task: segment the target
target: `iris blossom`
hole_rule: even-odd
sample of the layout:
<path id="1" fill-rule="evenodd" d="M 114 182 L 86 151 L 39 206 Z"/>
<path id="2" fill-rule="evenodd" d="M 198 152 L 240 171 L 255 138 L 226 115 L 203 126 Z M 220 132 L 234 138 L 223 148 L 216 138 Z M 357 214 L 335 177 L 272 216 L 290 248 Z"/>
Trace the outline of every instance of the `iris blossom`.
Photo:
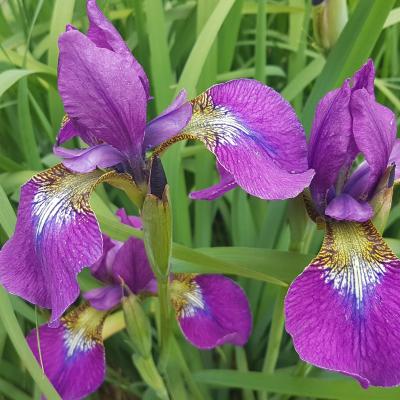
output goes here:
<path id="1" fill-rule="evenodd" d="M 64 400 L 73 400 L 80 399 L 95 391 L 105 379 L 105 362 L 102 330 L 105 317 L 108 311 L 119 305 L 124 295 L 132 293 L 140 297 L 157 294 L 157 283 L 149 264 L 142 241 L 133 237 L 122 243 L 104 236 L 104 252 L 102 256 L 91 269 L 92 274 L 105 285 L 85 293 L 83 297 L 90 302 L 91 307 L 83 305 L 71 311 L 62 318 L 58 327 L 50 328 L 47 324 L 40 326 L 38 333 L 35 329 L 29 334 L 27 340 L 38 361 L 42 363 L 44 371 Z M 247 342 L 251 329 L 251 313 L 247 299 L 241 288 L 230 279 L 215 275 L 176 274 L 171 279 L 171 299 L 180 328 L 189 342 L 201 349 L 209 349 L 227 343 L 243 345 Z M 141 228 L 141 220 L 137 217 L 127 216 L 123 210 L 119 210 L 117 214 L 122 222 L 136 228 Z M 38 335 L 40 344 L 40 353 L 38 349 Z"/>
<path id="2" fill-rule="evenodd" d="M 302 359 L 317 366 L 340 372 L 357 378 L 363 387 L 373 386 L 392 386 L 400 384 L 400 336 L 399 331 L 400 309 L 400 261 L 389 248 L 371 221 L 382 207 L 382 199 L 391 203 L 392 184 L 400 178 L 399 142 L 396 138 L 396 118 L 390 110 L 376 102 L 374 94 L 374 64 L 370 60 L 352 78 L 345 81 L 341 88 L 329 92 L 319 103 L 311 131 L 309 154 L 310 167 L 316 171 L 310 188 L 313 205 L 308 204 L 311 214 L 325 229 L 325 237 L 320 252 L 307 268 L 290 286 L 286 300 L 286 328 L 293 338 L 295 348 Z M 366 160 L 354 170 L 352 166 L 356 158 L 362 154 Z"/>
<path id="3" fill-rule="evenodd" d="M 185 92 L 181 92 L 166 110 L 146 125 L 146 110 L 150 95 L 149 81 L 143 69 L 135 59 L 117 31 L 97 7 L 95 0 L 87 0 L 89 29 L 86 35 L 69 25 L 59 40 L 58 86 L 66 113 L 54 152 L 63 159 L 62 163 L 36 175 L 22 187 L 15 233 L 0 252 L 0 281 L 8 291 L 42 307 L 52 309 L 51 322 L 55 322 L 80 293 L 75 276 L 86 266 L 93 265 L 102 255 L 103 241 L 96 218 L 88 203 L 90 195 L 96 185 L 104 181 L 124 188 L 139 207 L 148 189 L 149 176 L 154 158 L 169 145 L 181 139 L 200 139 L 216 157 L 224 179 L 215 187 L 192 196 L 198 198 L 212 198 L 238 185 L 251 194 L 268 199 L 281 199 L 296 196 L 308 185 L 314 173 L 308 169 L 305 134 L 292 108 L 277 92 L 254 80 L 242 79 L 214 86 L 190 102 L 186 100 Z M 67 149 L 60 146 L 73 137 L 80 137 L 88 146 L 83 149 Z"/>
<path id="4" fill-rule="evenodd" d="M 230 279 L 216 275 L 175 274 L 171 275 L 171 301 L 176 313 L 177 320 L 184 336 L 197 348 L 208 349 L 227 343 L 238 345 L 244 345 L 249 337 L 251 326 L 251 314 L 247 299 L 241 288 Z M 124 293 L 121 287 L 121 282 L 134 294 L 143 296 L 157 294 L 157 284 L 146 255 L 143 242 L 139 239 L 131 237 L 124 243 L 112 240 L 104 235 L 105 250 L 102 257 L 91 269 L 92 274 L 101 281 L 107 284 L 103 287 L 94 289 L 84 294 L 84 298 L 90 302 L 93 307 L 99 310 L 109 310 L 118 305 Z M 117 214 L 122 222 L 136 228 L 141 228 L 141 220 L 137 217 L 127 216 L 124 210 L 119 210 Z"/>

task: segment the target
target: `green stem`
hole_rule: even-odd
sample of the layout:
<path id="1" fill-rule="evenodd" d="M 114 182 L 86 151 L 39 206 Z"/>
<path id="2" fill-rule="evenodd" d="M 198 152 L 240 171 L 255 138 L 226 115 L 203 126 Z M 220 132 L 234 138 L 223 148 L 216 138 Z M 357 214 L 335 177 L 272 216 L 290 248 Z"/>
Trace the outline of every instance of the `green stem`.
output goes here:
<path id="1" fill-rule="evenodd" d="M 266 78 L 265 67 L 267 63 L 266 58 L 266 0 L 258 0 L 257 24 L 256 25 L 256 41 L 255 64 L 255 79 L 256 79 L 264 83 L 266 82 Z"/>
<path id="2" fill-rule="evenodd" d="M 161 372 L 165 372 L 168 360 L 170 344 L 171 334 L 171 312 L 169 286 L 169 277 L 163 277 L 158 279 L 158 296 L 159 302 L 160 320 L 159 339 L 160 345 L 160 349 L 159 368 Z"/>
<path id="3" fill-rule="evenodd" d="M 273 313 L 268 341 L 267 351 L 265 356 L 264 361 L 262 372 L 269 374 L 273 373 L 275 369 L 277 362 L 279 354 L 280 347 L 282 339 L 284 326 L 284 300 L 286 293 L 286 288 L 280 288 L 278 293 L 276 297 Z M 268 393 L 263 391 L 259 393 L 259 400 L 268 400 Z"/>
<path id="4" fill-rule="evenodd" d="M 135 353 L 132 358 L 135 365 L 143 380 L 154 390 L 158 397 L 162 400 L 169 400 L 169 396 L 163 380 L 159 373 L 152 357 L 143 357 Z"/>

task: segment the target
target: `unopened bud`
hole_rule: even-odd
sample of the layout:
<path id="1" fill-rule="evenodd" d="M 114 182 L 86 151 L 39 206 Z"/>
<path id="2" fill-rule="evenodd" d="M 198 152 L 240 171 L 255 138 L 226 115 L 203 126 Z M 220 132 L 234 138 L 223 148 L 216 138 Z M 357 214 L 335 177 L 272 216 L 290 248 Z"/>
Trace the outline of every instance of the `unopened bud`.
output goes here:
<path id="1" fill-rule="evenodd" d="M 153 194 L 148 194 L 145 199 L 142 209 L 142 216 L 144 236 L 144 242 L 151 267 L 157 278 L 168 277 L 169 275 L 172 240 L 172 224 L 171 211 L 169 201 L 169 187 L 166 185 L 161 198 Z"/>
<path id="2" fill-rule="evenodd" d="M 318 45 L 324 50 L 328 50 L 334 46 L 348 20 L 347 0 L 312 0 L 313 6 L 313 27 L 314 37 Z"/>

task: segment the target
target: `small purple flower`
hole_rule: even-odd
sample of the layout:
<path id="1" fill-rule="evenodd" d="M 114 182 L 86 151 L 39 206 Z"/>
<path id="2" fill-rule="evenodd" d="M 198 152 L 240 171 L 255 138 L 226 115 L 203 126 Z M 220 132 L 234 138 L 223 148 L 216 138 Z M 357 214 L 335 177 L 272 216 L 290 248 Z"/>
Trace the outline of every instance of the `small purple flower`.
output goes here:
<path id="1" fill-rule="evenodd" d="M 61 164 L 36 175 L 22 187 L 15 234 L 0 251 L 0 281 L 8 291 L 42 307 L 52 309 L 51 322 L 55 322 L 80 294 L 76 276 L 83 268 L 93 264 L 102 256 L 103 240 L 98 223 L 89 203 L 90 194 L 98 183 L 107 182 L 127 191 L 140 208 L 148 189 L 152 166 L 160 164 L 157 157 L 167 146 L 181 139 L 194 139 L 202 141 L 216 156 L 222 177 L 221 183 L 212 188 L 192 194 L 193 198 L 214 198 L 238 185 L 251 194 L 268 199 L 279 199 L 297 196 L 309 183 L 314 173 L 307 166 L 305 134 L 292 108 L 277 92 L 254 80 L 241 79 L 214 86 L 189 103 L 183 90 L 166 110 L 146 125 L 147 103 L 150 99 L 150 85 L 144 70 L 133 56 L 118 32 L 100 11 L 95 0 L 87 0 L 89 29 L 86 35 L 69 25 L 59 40 L 58 87 L 66 112 L 54 151 L 63 160 Z M 73 137 L 80 137 L 89 147 L 82 149 L 67 149 L 60 146 Z M 109 302 L 116 301 L 118 292 L 110 290 L 106 297 Z M 155 149 L 148 159 L 145 152 Z"/>
<path id="2" fill-rule="evenodd" d="M 247 299 L 241 288 L 233 281 L 227 278 L 216 275 L 171 274 L 171 298 L 181 330 L 188 341 L 198 348 L 209 349 L 227 343 L 238 345 L 244 345 L 247 341 L 251 331 L 251 313 Z M 157 283 L 148 261 L 142 240 L 131 238 L 124 243 L 113 241 L 104 235 L 106 246 L 102 257 L 91 269 L 93 275 L 107 285 L 84 293 L 84 298 L 90 302 L 91 306 L 99 310 L 109 310 L 119 304 L 124 294 L 122 285 L 127 287 L 133 293 L 141 296 L 157 294 Z M 119 210 L 118 215 L 122 222 L 137 228 L 141 228 L 141 220 L 136 217 L 128 217 L 123 210 Z"/>
<path id="3" fill-rule="evenodd" d="M 27 338 L 28 343 L 37 360 L 41 365 L 45 373 L 63 400 L 77 400 L 82 399 L 98 389 L 105 379 L 105 354 L 102 336 L 102 330 L 106 313 L 98 311 L 86 305 L 82 305 L 68 313 L 65 317 L 61 318 L 59 326 L 51 329 L 47 324 L 31 331 Z M 41 345 L 39 350 L 38 341 Z"/>
<path id="4" fill-rule="evenodd" d="M 286 328 L 293 338 L 295 348 L 302 359 L 323 368 L 341 372 L 357 378 L 363 387 L 373 386 L 394 386 L 400 384 L 400 295 L 398 289 L 400 281 L 400 262 L 387 245 L 370 220 L 374 215 L 375 200 L 384 193 L 390 191 L 394 180 L 400 176 L 394 170 L 399 163 L 399 143 L 396 139 L 396 124 L 394 114 L 388 109 L 377 103 L 374 96 L 374 65 L 370 60 L 350 80 L 346 80 L 341 88 L 329 92 L 319 103 L 312 128 L 309 153 L 309 164 L 316 172 L 310 188 L 314 206 L 311 215 L 325 225 L 325 237 L 320 252 L 305 270 L 290 286 L 286 299 Z M 352 165 L 360 152 L 366 160 L 353 171 Z"/>

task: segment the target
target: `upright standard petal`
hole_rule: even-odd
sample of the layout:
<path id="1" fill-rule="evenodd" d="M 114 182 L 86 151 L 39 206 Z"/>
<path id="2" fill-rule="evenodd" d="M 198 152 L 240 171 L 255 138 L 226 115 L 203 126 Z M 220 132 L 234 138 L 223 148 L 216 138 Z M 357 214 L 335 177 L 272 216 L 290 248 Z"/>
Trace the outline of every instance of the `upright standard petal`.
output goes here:
<path id="1" fill-rule="evenodd" d="M 243 346 L 247 341 L 251 332 L 252 318 L 248 301 L 242 289 L 230 279 L 217 275 L 202 275 L 176 274 L 173 279 L 171 286 L 171 296 L 179 324 L 184 335 L 194 346 L 204 349 L 209 349 L 227 343 Z"/>
<path id="2" fill-rule="evenodd" d="M 60 52 L 58 74 L 58 85 L 65 109 L 69 117 L 81 130 L 89 132 L 100 142 L 106 142 L 127 156 L 130 160 L 142 158 L 142 148 L 146 117 L 146 96 L 141 82 L 133 68 L 133 61 L 127 62 L 126 57 L 105 48 L 99 48 L 83 34 L 78 31 L 70 31 L 61 35 L 59 41 Z"/>
<path id="3" fill-rule="evenodd" d="M 372 96 L 374 96 L 374 87 L 375 73 L 375 69 L 373 61 L 370 58 L 354 75 L 352 79 L 352 90 L 355 91 L 359 89 L 366 89 L 368 93 Z"/>
<path id="4" fill-rule="evenodd" d="M 352 139 L 352 121 L 349 106 L 351 91 L 347 80 L 341 88 L 328 93 L 319 103 L 317 107 L 311 131 L 308 160 L 310 167 L 315 170 L 315 175 L 311 184 L 311 190 L 314 200 L 318 207 L 323 207 L 327 190 L 335 183 L 342 168 L 351 165 L 349 158 L 353 158 L 355 154 L 348 155 Z"/>
<path id="5" fill-rule="evenodd" d="M 102 254 L 102 238 L 96 218 L 90 207 L 89 198 L 92 191 L 98 183 L 113 180 L 123 176 L 112 172 L 103 174 L 97 170 L 88 174 L 75 174 L 60 164 L 36 175 L 22 187 L 16 229 L 14 235 L 4 246 L 0 252 L 0 281 L 8 291 L 40 306 L 52 309 L 51 321 L 58 319 L 69 305 L 73 303 L 79 294 L 79 287 L 76 280 L 77 274 L 86 266 L 92 265 Z"/>
<path id="6" fill-rule="evenodd" d="M 353 122 L 353 134 L 358 147 L 364 155 L 370 170 L 368 180 L 361 196 L 368 198 L 371 191 L 372 191 L 387 168 L 391 152 L 395 142 L 396 134 L 396 121 L 395 116 L 392 111 L 376 102 L 374 96 L 370 95 L 366 89 L 360 89 L 353 93 L 351 100 L 351 106 Z"/>
<path id="7" fill-rule="evenodd" d="M 187 101 L 185 89 L 181 91 L 168 108 L 166 109 L 159 115 L 151 121 L 150 121 L 146 127 L 144 142 L 144 148 L 149 149 L 154 148 L 159 145 L 175 136 L 186 126 L 190 119 L 192 114 L 192 108 L 191 103 Z"/>
<path id="8" fill-rule="evenodd" d="M 143 85 L 147 98 L 149 98 L 150 87 L 148 79 L 146 74 L 142 67 L 133 56 L 130 50 L 120 35 L 111 22 L 107 20 L 97 5 L 95 0 L 87 0 L 87 13 L 89 21 L 89 29 L 86 35 L 99 47 L 106 48 L 127 57 L 128 61 L 132 63 L 133 68 L 141 81 Z"/>
<path id="9" fill-rule="evenodd" d="M 105 355 L 101 332 L 105 317 L 104 313 L 82 306 L 62 318 L 61 323 L 57 328 L 51 328 L 43 324 L 38 330 L 34 329 L 27 337 L 27 341 L 38 362 L 42 365 L 44 372 L 52 383 L 63 400 L 77 400 L 82 399 L 97 390 L 104 380 L 105 376 Z M 40 352 L 38 346 L 38 341 L 40 345 Z"/>
<path id="10" fill-rule="evenodd" d="M 220 181 L 216 184 L 208 188 L 197 191 L 191 192 L 189 195 L 190 198 L 196 200 L 213 200 L 222 196 L 227 192 L 237 187 L 236 181 L 232 175 L 227 171 L 217 162 L 217 169 L 219 172 L 220 177 Z"/>
<path id="11" fill-rule="evenodd" d="M 185 137 L 203 141 L 208 149 L 216 155 L 217 160 L 234 178 L 237 184 L 251 194 L 266 199 L 282 199 L 296 196 L 310 183 L 314 171 L 308 170 L 306 140 L 302 127 L 290 105 L 274 90 L 254 80 L 240 79 L 213 86 L 192 101 L 193 113 L 191 120 L 181 134 Z"/>
<path id="12" fill-rule="evenodd" d="M 394 386 L 400 384 L 400 294 L 398 290 L 400 282 L 400 262 L 386 244 L 370 221 L 364 223 L 344 222 L 327 222 L 325 238 L 319 254 L 296 280 L 290 286 L 286 299 L 286 328 L 293 339 L 295 348 L 303 360 L 323 368 L 338 371 L 357 378 L 363 386 Z"/>

